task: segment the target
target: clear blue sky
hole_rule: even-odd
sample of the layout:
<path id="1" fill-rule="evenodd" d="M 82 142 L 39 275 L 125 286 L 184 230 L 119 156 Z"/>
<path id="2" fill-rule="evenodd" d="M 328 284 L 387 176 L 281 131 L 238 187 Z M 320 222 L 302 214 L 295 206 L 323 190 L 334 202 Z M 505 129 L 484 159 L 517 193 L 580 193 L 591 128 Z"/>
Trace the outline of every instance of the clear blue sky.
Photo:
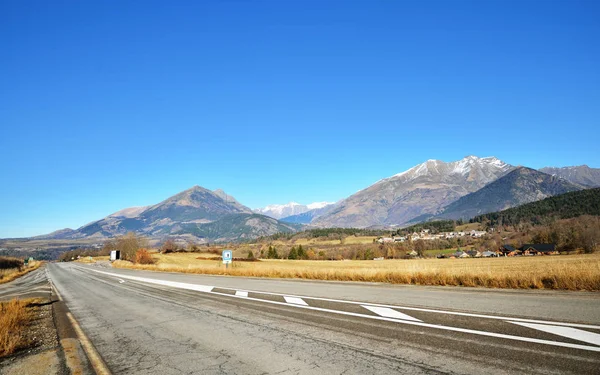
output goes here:
<path id="1" fill-rule="evenodd" d="M 0 237 L 37 235 L 66 227 L 76 228 L 125 207 L 153 204 L 196 184 L 212 189 L 222 188 L 253 209 L 270 203 L 334 201 L 430 158 L 453 161 L 468 155 L 496 156 L 509 163 L 533 167 L 579 165 L 600 166 L 600 2 L 596 1 L 406 1 L 46 1 L 0 0 Z"/>

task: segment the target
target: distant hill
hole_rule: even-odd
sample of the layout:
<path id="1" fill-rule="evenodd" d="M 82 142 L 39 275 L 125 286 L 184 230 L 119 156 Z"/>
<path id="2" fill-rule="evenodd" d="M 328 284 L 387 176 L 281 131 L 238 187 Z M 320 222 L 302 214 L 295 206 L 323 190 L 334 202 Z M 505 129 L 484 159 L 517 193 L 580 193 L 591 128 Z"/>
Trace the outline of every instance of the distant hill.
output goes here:
<path id="1" fill-rule="evenodd" d="M 499 211 L 549 197 L 581 189 L 581 187 L 556 176 L 551 175 L 532 169 L 524 167 L 519 167 L 511 172 L 477 191 L 464 196 L 447 206 L 436 218 L 453 219 L 467 219 L 480 214 Z"/>
<path id="2" fill-rule="evenodd" d="M 490 226 L 503 225 L 514 225 L 522 223 L 529 223 L 536 225 L 557 219 L 566 219 L 586 215 L 600 216 L 600 188 L 589 189 L 577 191 L 555 196 L 498 212 L 489 213 L 472 218 L 470 222 L 489 222 Z"/>
<path id="3" fill-rule="evenodd" d="M 227 242 L 254 239 L 260 237 L 272 235 L 276 233 L 289 233 L 296 232 L 299 227 L 283 223 L 273 218 L 264 215 L 243 213 L 245 214 L 239 214 L 229 215 L 211 223 L 201 224 L 181 224 L 179 230 L 173 232 L 174 235 L 181 234 L 191 234 L 199 238 L 204 238 L 219 242 Z"/>
<path id="4" fill-rule="evenodd" d="M 554 167 L 546 167 L 539 170 L 542 172 L 560 177 L 573 183 L 582 185 L 588 187 L 600 187 L 600 168 L 591 168 L 586 165 L 582 165 L 580 166 L 564 167 L 560 168 Z"/>
<path id="5" fill-rule="evenodd" d="M 452 162 L 445 162 L 437 160 L 429 160 L 406 171 L 379 181 L 367 188 L 358 192 L 338 203 L 333 210 L 317 218 L 312 224 L 321 227 L 363 227 L 401 225 L 421 215 L 437 213 L 444 207 L 463 196 L 476 191 L 510 172 L 514 167 L 494 157 L 481 158 L 473 156 L 468 156 L 463 159 Z"/>

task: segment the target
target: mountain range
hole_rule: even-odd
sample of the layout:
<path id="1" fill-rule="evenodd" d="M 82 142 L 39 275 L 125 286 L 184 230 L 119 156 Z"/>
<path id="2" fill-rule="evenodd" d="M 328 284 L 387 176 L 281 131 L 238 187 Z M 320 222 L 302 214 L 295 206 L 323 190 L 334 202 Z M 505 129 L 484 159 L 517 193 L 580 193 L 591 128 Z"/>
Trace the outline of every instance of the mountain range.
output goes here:
<path id="1" fill-rule="evenodd" d="M 446 206 L 461 197 L 480 189 L 511 171 L 515 168 L 494 157 L 479 158 L 474 156 L 468 156 L 463 159 L 448 163 L 437 160 L 429 160 L 408 170 L 377 182 L 369 187 L 354 194 L 337 204 L 335 208 L 324 215 L 317 217 L 312 224 L 322 227 L 360 227 L 401 225 L 420 215 L 436 213 Z"/>
<path id="2" fill-rule="evenodd" d="M 155 205 L 127 208 L 76 229 L 64 229 L 36 238 L 43 239 L 104 239 L 124 234 L 131 231 L 159 240 L 169 237 L 178 237 L 199 242 L 247 240 L 280 232 L 293 232 L 305 225 L 313 227 L 371 227 L 382 228 L 400 226 L 419 221 L 440 218 L 467 218 L 512 207 L 569 192 L 600 185 L 600 170 L 584 166 L 560 168 L 547 167 L 538 171 L 529 168 L 512 166 L 494 157 L 468 156 L 460 160 L 451 162 L 429 160 L 405 171 L 379 181 L 336 203 L 322 202 L 304 205 L 293 202 L 282 205 L 272 205 L 252 210 L 221 190 L 212 191 L 196 185 Z"/>

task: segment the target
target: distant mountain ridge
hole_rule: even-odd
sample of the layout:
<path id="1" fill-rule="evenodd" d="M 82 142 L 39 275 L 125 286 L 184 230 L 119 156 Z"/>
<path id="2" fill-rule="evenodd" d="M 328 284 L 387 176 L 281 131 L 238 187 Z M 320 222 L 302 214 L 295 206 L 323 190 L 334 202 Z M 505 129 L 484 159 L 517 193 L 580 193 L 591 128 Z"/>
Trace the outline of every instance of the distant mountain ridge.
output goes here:
<path id="1" fill-rule="evenodd" d="M 436 213 L 444 207 L 461 197 L 477 190 L 510 172 L 514 167 L 494 157 L 481 158 L 473 156 L 468 156 L 460 160 L 452 162 L 445 162 L 437 160 L 429 160 L 408 170 L 377 182 L 369 187 L 358 192 L 338 203 L 334 209 L 326 214 L 317 218 L 312 224 L 322 227 L 367 227 L 385 225 L 401 225 L 420 215 Z"/>
<path id="2" fill-rule="evenodd" d="M 253 210 L 237 201 L 234 197 L 219 189 L 212 191 L 196 185 L 155 205 L 127 208 L 76 229 L 65 229 L 34 238 L 45 239 L 102 239 L 121 235 L 131 231 L 153 238 L 163 238 L 169 236 L 187 236 L 191 239 L 213 241 L 217 239 L 231 241 L 272 234 L 271 231 L 292 231 L 298 229 L 300 224 L 323 227 L 387 228 L 434 218 L 467 218 L 487 212 L 493 212 L 551 196 L 600 184 L 600 170 L 583 166 L 556 168 L 547 167 L 537 171 L 523 167 L 515 167 L 494 157 L 468 156 L 460 160 L 448 162 L 432 159 L 384 179 L 336 203 L 320 202 L 304 205 L 294 202 L 282 205 L 271 205 Z"/>
<path id="3" fill-rule="evenodd" d="M 600 168 L 591 168 L 585 164 L 580 166 L 562 167 L 563 168 L 551 167 L 545 167 L 540 169 L 542 172 L 560 177 L 573 183 L 589 187 L 600 187 Z"/>
<path id="4" fill-rule="evenodd" d="M 447 206 L 436 218 L 451 219 L 467 219 L 482 214 L 499 211 L 544 199 L 553 196 L 575 191 L 581 190 L 581 187 L 559 177 L 550 175 L 530 168 L 519 167 L 506 175 L 489 184 L 477 191 L 464 196 Z"/>

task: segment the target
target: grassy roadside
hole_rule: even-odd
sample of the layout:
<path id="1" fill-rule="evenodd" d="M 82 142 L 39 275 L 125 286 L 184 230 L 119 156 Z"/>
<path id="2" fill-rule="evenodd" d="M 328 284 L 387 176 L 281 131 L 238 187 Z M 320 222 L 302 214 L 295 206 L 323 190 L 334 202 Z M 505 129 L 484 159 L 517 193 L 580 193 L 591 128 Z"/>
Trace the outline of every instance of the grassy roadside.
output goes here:
<path id="1" fill-rule="evenodd" d="M 156 265 L 140 265 L 124 261 L 115 261 L 113 267 L 168 272 L 255 277 L 348 281 L 378 282 L 400 284 L 526 289 L 548 289 L 600 291 L 600 254 L 534 257 L 518 257 L 487 259 L 429 259 L 366 261 L 321 261 L 299 260 L 262 260 L 258 262 L 235 262 L 228 270 L 218 261 L 204 259 L 199 253 L 177 253 L 173 254 L 153 254 Z"/>
<path id="2" fill-rule="evenodd" d="M 11 354 L 21 347 L 25 347 L 24 339 L 24 333 L 33 315 L 27 306 L 35 301 L 35 299 L 26 299 L 24 300 L 14 299 L 8 302 L 0 302 L 0 357 L 6 356 Z"/>
<path id="3" fill-rule="evenodd" d="M 28 265 L 21 268 L 0 269 L 0 284 L 6 283 L 14 280 L 24 275 L 37 269 L 41 266 L 42 262 L 38 261 L 31 261 Z"/>

